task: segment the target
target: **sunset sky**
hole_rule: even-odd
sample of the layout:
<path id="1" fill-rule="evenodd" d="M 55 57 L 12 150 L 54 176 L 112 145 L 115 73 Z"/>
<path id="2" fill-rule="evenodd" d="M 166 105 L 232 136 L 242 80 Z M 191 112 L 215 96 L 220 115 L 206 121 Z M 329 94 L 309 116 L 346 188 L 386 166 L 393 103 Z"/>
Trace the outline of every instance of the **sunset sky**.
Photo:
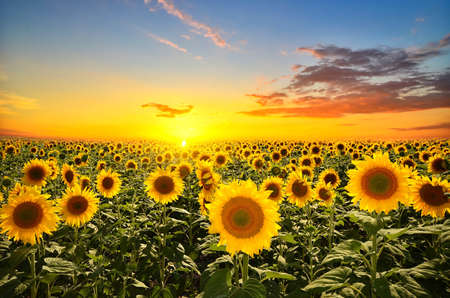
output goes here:
<path id="1" fill-rule="evenodd" d="M 19 135 L 78 138 L 143 138 L 190 142 L 226 139 L 330 139 L 450 137 L 450 1 L 247 1 L 143 0 L 42 1 L 0 0 L 0 132 L 4 135 Z"/>

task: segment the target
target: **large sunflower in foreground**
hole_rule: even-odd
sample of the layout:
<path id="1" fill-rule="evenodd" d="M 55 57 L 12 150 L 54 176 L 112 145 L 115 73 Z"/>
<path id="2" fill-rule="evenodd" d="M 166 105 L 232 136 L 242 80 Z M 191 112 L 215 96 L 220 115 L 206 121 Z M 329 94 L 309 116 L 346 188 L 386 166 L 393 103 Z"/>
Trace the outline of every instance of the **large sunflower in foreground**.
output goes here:
<path id="1" fill-rule="evenodd" d="M 283 181 L 281 178 L 277 177 L 271 177 L 266 179 L 265 179 L 262 184 L 261 189 L 266 191 L 270 191 L 269 199 L 277 202 L 281 202 L 283 198 Z"/>
<path id="2" fill-rule="evenodd" d="M 169 171 L 159 169 L 154 172 L 146 179 L 145 183 L 148 196 L 152 198 L 157 202 L 164 204 L 169 203 L 178 199 L 178 196 L 182 194 L 184 185 L 180 177 Z"/>
<path id="3" fill-rule="evenodd" d="M 60 200 L 59 205 L 62 215 L 66 223 L 72 226 L 79 226 L 89 221 L 97 211 L 99 199 L 98 199 L 93 191 L 89 189 L 82 189 L 78 185 L 73 188 L 67 189 L 62 199 Z"/>
<path id="4" fill-rule="evenodd" d="M 21 240 L 25 243 L 35 244 L 40 241 L 43 233 L 50 234 L 57 229 L 59 219 L 56 213 L 56 209 L 47 198 L 51 196 L 40 194 L 36 187 L 23 187 L 27 190 L 8 200 L 8 204 L 5 204 L 0 210 L 0 230 L 7 234 L 8 238 L 12 238 L 17 241 Z"/>
<path id="5" fill-rule="evenodd" d="M 258 191 L 256 185 L 250 181 L 241 181 L 241 183 L 235 181 L 228 185 L 221 186 L 217 192 L 214 201 L 207 205 L 209 212 L 209 218 L 211 222 L 209 233 L 220 233 L 220 238 L 219 245 L 226 245 L 226 250 L 232 255 L 239 252 L 243 252 L 251 256 L 259 253 L 263 248 L 270 249 L 271 238 L 277 234 L 280 227 L 277 223 L 280 219 L 277 203 L 268 199 L 269 191 Z"/>
<path id="6" fill-rule="evenodd" d="M 398 202 L 407 203 L 409 192 L 408 178 L 409 174 L 408 170 L 390 162 L 388 153 L 375 153 L 371 159 L 371 156 L 362 161 L 353 161 L 357 169 L 348 170 L 348 175 L 351 179 L 346 187 L 350 195 L 354 197 L 352 200 L 354 204 L 359 203 L 360 209 L 379 212 L 383 211 L 387 213 L 391 210 L 398 208 Z"/>
<path id="7" fill-rule="evenodd" d="M 46 179 L 50 177 L 51 173 L 51 169 L 45 161 L 37 159 L 34 159 L 25 164 L 23 170 L 24 173 L 23 182 L 28 185 L 43 186 L 47 183 Z"/>
<path id="8" fill-rule="evenodd" d="M 101 170 L 97 178 L 97 189 L 103 196 L 107 198 L 111 198 L 117 194 L 120 191 L 121 181 L 118 174 L 110 169 L 108 170 Z"/>
<path id="9" fill-rule="evenodd" d="M 411 196 L 410 196 L 414 209 L 418 211 L 421 210 L 422 215 L 430 215 L 434 217 L 444 217 L 446 211 L 450 212 L 450 201 L 448 193 L 450 188 L 450 183 L 444 180 L 438 179 L 433 176 L 431 180 L 429 177 L 418 177 L 413 185 L 412 190 Z"/>
<path id="10" fill-rule="evenodd" d="M 297 172 L 293 172 L 289 175 L 286 189 L 286 193 L 288 197 L 288 201 L 293 204 L 295 204 L 300 208 L 304 206 L 308 201 L 312 199 L 312 193 L 311 186 L 307 179 L 307 176 L 305 176 L 299 171 L 295 171 Z"/>

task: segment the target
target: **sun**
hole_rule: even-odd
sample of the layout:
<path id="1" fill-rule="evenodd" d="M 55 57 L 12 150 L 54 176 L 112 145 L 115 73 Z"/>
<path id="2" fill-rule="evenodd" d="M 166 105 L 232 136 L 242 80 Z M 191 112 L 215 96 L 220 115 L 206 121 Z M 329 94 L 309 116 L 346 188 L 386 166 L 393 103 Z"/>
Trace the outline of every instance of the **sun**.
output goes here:
<path id="1" fill-rule="evenodd" d="M 184 147 L 186 146 L 186 140 L 184 140 L 181 142 L 181 146 Z"/>

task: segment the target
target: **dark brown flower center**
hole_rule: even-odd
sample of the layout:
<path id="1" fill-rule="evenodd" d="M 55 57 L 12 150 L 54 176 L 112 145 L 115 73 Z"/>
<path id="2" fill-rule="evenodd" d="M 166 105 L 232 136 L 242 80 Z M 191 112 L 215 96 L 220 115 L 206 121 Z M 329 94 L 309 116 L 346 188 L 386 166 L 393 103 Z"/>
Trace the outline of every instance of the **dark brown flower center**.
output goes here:
<path id="1" fill-rule="evenodd" d="M 217 156 L 216 160 L 217 164 L 222 165 L 225 163 L 225 156 L 221 155 Z"/>
<path id="2" fill-rule="evenodd" d="M 441 173 L 445 172 L 448 168 L 447 162 L 445 159 L 441 158 L 436 158 L 436 159 L 432 161 L 431 165 L 433 172 L 440 173 Z"/>
<path id="3" fill-rule="evenodd" d="M 270 196 L 268 197 L 271 198 L 277 198 L 279 194 L 280 191 L 278 185 L 274 183 L 272 183 L 266 186 L 266 190 L 270 190 L 271 192 Z"/>
<path id="4" fill-rule="evenodd" d="M 324 180 L 326 184 L 330 183 L 331 185 L 335 185 L 337 181 L 337 178 L 335 174 L 333 173 L 329 173 L 324 176 Z"/>
<path id="5" fill-rule="evenodd" d="M 319 191 L 319 195 L 320 199 L 325 200 L 323 201 L 327 201 L 331 198 L 331 194 L 330 191 L 324 188 L 321 188 Z"/>
<path id="6" fill-rule="evenodd" d="M 264 215 L 263 211 L 259 205 L 251 199 L 249 198 L 239 196 L 230 199 L 223 207 L 221 216 L 223 225 L 226 231 L 237 238 L 249 238 L 257 234 L 263 226 L 264 222 Z"/>
<path id="7" fill-rule="evenodd" d="M 108 190 L 112 188 L 114 184 L 114 181 L 112 177 L 105 177 L 102 181 L 102 185 L 104 189 Z"/>
<path id="8" fill-rule="evenodd" d="M 33 181 L 37 182 L 43 180 L 45 176 L 45 171 L 43 167 L 39 165 L 37 165 L 32 167 L 31 167 L 28 172 L 28 177 Z"/>
<path id="9" fill-rule="evenodd" d="M 73 171 L 69 170 L 64 174 L 64 176 L 66 180 L 69 184 L 72 183 L 73 179 L 74 179 L 74 175 Z"/>
<path id="10" fill-rule="evenodd" d="M 172 178 L 168 176 L 159 176 L 154 182 L 154 186 L 157 192 L 164 195 L 167 194 L 171 193 L 174 189 L 175 188 L 175 184 Z"/>
<path id="11" fill-rule="evenodd" d="M 39 204 L 32 202 L 24 202 L 15 207 L 13 214 L 13 219 L 15 224 L 21 228 L 26 229 L 34 228 L 40 224 L 43 218 L 43 212 L 42 208 Z"/>
<path id="12" fill-rule="evenodd" d="M 72 197 L 68 200 L 67 205 L 68 210 L 71 214 L 78 215 L 82 214 L 87 210 L 88 206 L 88 200 L 84 197 L 80 195 L 77 195 Z"/>
<path id="13" fill-rule="evenodd" d="M 444 191 L 443 187 L 439 185 L 434 186 L 428 183 L 422 186 L 419 191 L 419 194 L 423 201 L 429 205 L 434 206 L 439 206 L 444 204 L 448 202 L 448 199 L 445 194 Z"/>
<path id="14" fill-rule="evenodd" d="M 292 185 L 292 193 L 297 197 L 301 197 L 305 196 L 308 190 L 307 184 L 302 181 L 296 180 Z"/>

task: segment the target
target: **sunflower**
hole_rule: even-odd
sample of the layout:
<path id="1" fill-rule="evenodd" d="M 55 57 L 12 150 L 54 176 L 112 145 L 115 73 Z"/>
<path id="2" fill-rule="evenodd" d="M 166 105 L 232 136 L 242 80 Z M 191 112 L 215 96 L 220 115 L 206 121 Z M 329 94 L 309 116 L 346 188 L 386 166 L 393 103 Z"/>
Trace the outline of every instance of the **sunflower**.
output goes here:
<path id="1" fill-rule="evenodd" d="M 99 200 L 93 191 L 87 188 L 83 189 L 78 185 L 73 188 L 68 188 L 65 193 L 63 197 L 59 200 L 59 205 L 63 218 L 68 225 L 75 226 L 79 226 L 86 223 L 91 219 L 98 209 Z"/>
<path id="2" fill-rule="evenodd" d="M 303 166 L 303 167 L 298 168 L 298 172 L 299 170 L 303 176 L 309 178 L 310 180 L 313 176 L 313 169 L 311 167 L 307 167 Z"/>
<path id="3" fill-rule="evenodd" d="M 219 245 L 226 245 L 226 250 L 232 255 L 239 252 L 243 252 L 251 256 L 258 253 L 265 248 L 270 250 L 271 238 L 277 235 L 280 227 L 277 223 L 280 219 L 277 203 L 268 199 L 269 191 L 258 191 L 256 185 L 251 181 L 233 181 L 231 184 L 222 186 L 217 192 L 215 200 L 207 206 L 209 210 L 209 218 L 211 222 L 209 233 L 220 233 L 220 238 Z"/>
<path id="4" fill-rule="evenodd" d="M 277 177 L 272 177 L 264 180 L 262 184 L 261 189 L 265 190 L 266 191 L 271 191 L 271 193 L 268 198 L 274 201 L 279 202 L 283 199 L 283 181 L 281 178 Z"/>
<path id="5" fill-rule="evenodd" d="M 164 161 L 164 157 L 162 155 L 158 155 L 156 158 L 156 162 L 159 164 L 160 164 Z"/>
<path id="6" fill-rule="evenodd" d="M 129 170 L 135 170 L 137 169 L 137 165 L 135 161 L 133 160 L 128 160 L 126 163 L 126 169 Z"/>
<path id="7" fill-rule="evenodd" d="M 219 168 L 223 166 L 227 163 L 228 159 L 226 154 L 222 152 L 217 152 L 214 158 L 215 165 Z"/>
<path id="8" fill-rule="evenodd" d="M 330 183 L 326 184 L 322 181 L 321 182 L 317 184 L 314 190 L 313 197 L 314 198 L 319 201 L 320 204 L 327 206 L 331 206 L 333 202 L 335 197 L 335 193 L 333 188 Z"/>
<path id="9" fill-rule="evenodd" d="M 21 192 L 16 196 L 9 198 L 8 203 L 4 205 L 0 210 L 0 230 L 7 234 L 8 238 L 12 238 L 16 241 L 21 240 L 25 243 L 29 243 L 33 245 L 41 239 L 43 233 L 50 234 L 57 229 L 59 219 L 56 213 L 56 209 L 48 199 L 51 195 L 46 195 L 40 194 L 37 187 L 25 187 L 26 191 Z"/>
<path id="10" fill-rule="evenodd" d="M 99 174 L 97 178 L 97 189 L 103 196 L 107 198 L 111 198 L 117 194 L 120 191 L 121 181 L 118 174 L 110 169 L 108 171 L 104 170 L 102 170 Z"/>
<path id="11" fill-rule="evenodd" d="M 52 181 L 58 177 L 59 170 L 60 171 L 58 166 L 57 161 L 56 161 L 52 159 L 51 160 L 49 159 L 47 163 L 51 171 L 50 176 L 49 176 Z"/>
<path id="12" fill-rule="evenodd" d="M 405 157 L 400 160 L 400 164 L 404 167 L 411 168 L 409 169 L 414 169 L 416 168 L 416 164 L 413 159 L 412 159 L 408 157 Z"/>
<path id="13" fill-rule="evenodd" d="M 307 177 L 303 175 L 300 171 L 295 171 L 297 172 L 293 172 L 289 175 L 286 189 L 286 193 L 288 196 L 288 201 L 294 204 L 301 208 L 312 198 L 312 192 L 310 183 L 307 181 Z"/>
<path id="14" fill-rule="evenodd" d="M 198 164 L 198 168 L 196 172 L 197 176 L 199 180 L 199 185 L 202 186 L 202 192 L 204 196 L 207 201 L 211 201 L 214 194 L 217 188 L 220 178 L 220 176 L 212 170 L 210 163 L 204 162 L 199 162 Z"/>
<path id="15" fill-rule="evenodd" d="M 51 171 L 50 167 L 48 165 L 45 161 L 37 159 L 33 159 L 24 165 L 23 171 L 24 175 L 23 179 L 24 183 L 28 185 L 45 186 L 46 182 L 46 179 L 50 177 Z"/>
<path id="16" fill-rule="evenodd" d="M 18 153 L 18 149 L 13 145 L 10 145 L 6 146 L 6 147 L 4 151 L 5 154 L 10 155 L 14 155 Z"/>
<path id="17" fill-rule="evenodd" d="M 183 191 L 184 186 L 183 181 L 179 177 L 168 171 L 160 169 L 150 174 L 145 183 L 148 196 L 152 198 L 156 201 L 165 204 L 169 203 L 178 199 L 178 197 Z"/>
<path id="18" fill-rule="evenodd" d="M 449 161 L 441 156 L 437 155 L 432 157 L 431 157 L 428 162 L 428 171 L 434 174 L 441 174 L 449 170 Z"/>
<path id="19" fill-rule="evenodd" d="M 182 163 L 177 166 L 177 168 L 178 176 L 182 179 L 183 179 L 188 176 L 192 172 L 192 168 L 191 168 L 190 164 L 186 163 Z"/>
<path id="20" fill-rule="evenodd" d="M 78 176 L 76 172 L 73 168 L 74 167 L 67 165 L 69 164 L 64 164 L 62 168 L 61 173 L 64 183 L 69 187 L 74 187 L 77 181 L 77 178 Z"/>
<path id="21" fill-rule="evenodd" d="M 445 211 L 450 212 L 450 200 L 448 195 L 450 184 L 448 181 L 442 180 L 435 177 L 430 178 L 428 177 L 417 177 L 414 182 L 412 189 L 411 199 L 414 209 L 418 211 L 421 210 L 422 215 L 430 215 L 434 217 L 439 217 L 441 218 L 445 216 Z"/>
<path id="22" fill-rule="evenodd" d="M 99 160 L 97 163 L 96 169 L 98 170 L 96 171 L 100 171 L 106 168 L 106 162 L 103 160 Z"/>
<path id="23" fill-rule="evenodd" d="M 200 213 L 205 216 L 209 215 L 208 214 L 207 203 L 208 202 L 204 193 L 205 192 L 200 192 L 198 196 L 198 202 L 200 206 Z"/>
<path id="24" fill-rule="evenodd" d="M 305 156 L 301 158 L 299 164 L 301 166 L 311 167 L 313 166 L 313 162 L 312 158 L 308 156 Z"/>
<path id="25" fill-rule="evenodd" d="M 425 151 L 424 151 L 422 152 L 421 152 L 419 157 L 422 162 L 426 163 L 430 159 L 431 155 L 429 152 Z"/>
<path id="26" fill-rule="evenodd" d="M 319 177 L 319 180 L 324 182 L 326 184 L 331 184 L 329 185 L 333 188 L 337 188 L 339 185 L 341 181 L 339 176 L 337 172 L 333 169 L 331 168 L 322 172 Z"/>
<path id="27" fill-rule="evenodd" d="M 259 156 L 258 156 L 253 159 L 251 164 L 253 168 L 257 171 L 259 171 L 263 169 L 265 162 L 263 158 Z"/>
<path id="28" fill-rule="evenodd" d="M 276 163 L 280 161 L 282 157 L 281 153 L 280 153 L 276 151 L 272 153 L 271 157 L 274 163 Z"/>
<path id="29" fill-rule="evenodd" d="M 89 188 L 90 188 L 90 178 L 86 176 L 85 177 L 84 175 L 80 177 L 80 179 L 79 183 L 82 190 Z"/>
<path id="30" fill-rule="evenodd" d="M 119 154 L 115 154 L 113 158 L 115 162 L 119 163 L 122 159 L 122 156 Z"/>
<path id="31" fill-rule="evenodd" d="M 406 203 L 409 194 L 408 175 L 408 170 L 390 162 L 388 153 L 376 153 L 372 158 L 368 157 L 362 161 L 353 161 L 357 169 L 348 170 L 348 175 L 351 179 L 346 187 L 350 195 L 354 197 L 352 201 L 355 205 L 358 201 L 361 209 L 372 211 L 389 213 L 389 211 L 397 208 L 399 202 Z"/>

